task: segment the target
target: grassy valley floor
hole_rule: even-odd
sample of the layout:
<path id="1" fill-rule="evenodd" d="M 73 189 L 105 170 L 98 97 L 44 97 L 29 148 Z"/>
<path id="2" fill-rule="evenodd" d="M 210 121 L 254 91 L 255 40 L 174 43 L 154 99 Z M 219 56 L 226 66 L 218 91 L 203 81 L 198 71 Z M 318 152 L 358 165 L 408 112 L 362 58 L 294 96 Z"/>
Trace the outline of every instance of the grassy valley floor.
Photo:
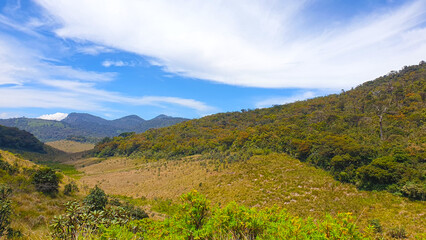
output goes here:
<path id="1" fill-rule="evenodd" d="M 113 158 L 103 159 L 92 158 L 80 160 L 74 163 L 78 170 L 84 172 L 80 182 L 91 187 L 98 185 L 109 194 L 119 195 L 148 200 L 161 199 L 177 202 L 180 195 L 195 189 L 206 195 L 214 204 L 224 205 L 232 201 L 248 206 L 261 208 L 276 205 L 287 208 L 291 214 L 303 217 L 323 218 L 326 213 L 351 212 L 358 220 L 357 224 L 365 228 L 370 220 L 378 219 L 386 232 L 394 228 L 401 227 L 405 228 L 410 238 L 418 237 L 422 239 L 426 238 L 425 230 L 426 222 L 425 212 L 426 204 L 420 201 L 413 201 L 385 192 L 378 192 L 360 191 L 350 184 L 345 184 L 334 180 L 327 172 L 308 165 L 283 154 L 271 154 L 266 156 L 255 156 L 245 162 L 226 164 L 204 159 L 200 156 L 189 157 L 178 161 L 148 162 L 142 159 Z"/>

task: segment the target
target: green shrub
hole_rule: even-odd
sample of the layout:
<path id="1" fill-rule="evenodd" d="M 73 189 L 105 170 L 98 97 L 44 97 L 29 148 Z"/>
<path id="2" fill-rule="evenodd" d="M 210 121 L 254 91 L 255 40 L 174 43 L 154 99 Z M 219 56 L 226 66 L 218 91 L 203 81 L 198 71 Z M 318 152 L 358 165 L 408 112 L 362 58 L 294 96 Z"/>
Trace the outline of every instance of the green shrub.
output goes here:
<path id="1" fill-rule="evenodd" d="M 405 228 L 401 226 L 399 226 L 394 228 L 393 228 L 389 230 L 388 234 L 393 238 L 399 238 L 397 239 L 407 238 L 407 236 Z"/>
<path id="2" fill-rule="evenodd" d="M 180 206 L 181 211 L 172 216 L 161 221 L 156 221 L 149 219 L 144 219 L 127 223 L 123 226 L 114 225 L 109 227 L 101 227 L 98 235 L 100 239 L 117 239 L 121 237 L 125 239 L 188 239 L 192 240 L 199 239 L 308 239 L 331 239 L 336 240 L 344 239 L 359 240 L 370 239 L 373 235 L 373 228 L 368 228 L 361 232 L 356 225 L 354 217 L 349 213 L 341 213 L 334 217 L 327 215 L 324 220 L 303 219 L 289 215 L 286 210 L 276 207 L 259 210 L 238 205 L 234 201 L 223 208 L 215 207 L 211 207 L 207 199 L 196 191 L 193 191 L 180 197 L 183 202 Z"/>
<path id="3" fill-rule="evenodd" d="M 97 186 L 90 191 L 90 194 L 86 196 L 85 200 L 84 198 L 84 203 L 89 207 L 90 211 L 97 211 L 104 210 L 104 209 L 108 202 L 108 198 L 104 191 Z"/>
<path id="4" fill-rule="evenodd" d="M 64 188 L 64 194 L 68 196 L 69 196 L 79 191 L 78 186 L 74 183 L 76 182 L 72 182 L 70 183 L 65 185 Z"/>
<path id="5" fill-rule="evenodd" d="M 381 233 L 383 230 L 381 225 L 380 220 L 376 219 L 373 219 L 369 221 L 369 223 L 373 228 L 374 226 L 374 231 L 377 233 Z"/>
<path id="6" fill-rule="evenodd" d="M 36 190 L 46 194 L 53 195 L 57 194 L 58 193 L 59 185 L 60 180 L 55 171 L 50 168 L 43 168 L 36 170 L 32 178 L 32 181 L 36 188 Z"/>
<path id="7" fill-rule="evenodd" d="M 11 201 L 8 199 L 12 192 L 11 188 L 5 185 L 0 185 L 0 237 L 8 233 L 10 222 L 11 224 L 11 216 L 12 212 L 11 207 Z"/>
<path id="8" fill-rule="evenodd" d="M 406 196 L 412 199 L 423 200 L 423 201 L 426 200 L 426 183 L 414 183 L 408 182 L 402 187 L 401 192 Z"/>

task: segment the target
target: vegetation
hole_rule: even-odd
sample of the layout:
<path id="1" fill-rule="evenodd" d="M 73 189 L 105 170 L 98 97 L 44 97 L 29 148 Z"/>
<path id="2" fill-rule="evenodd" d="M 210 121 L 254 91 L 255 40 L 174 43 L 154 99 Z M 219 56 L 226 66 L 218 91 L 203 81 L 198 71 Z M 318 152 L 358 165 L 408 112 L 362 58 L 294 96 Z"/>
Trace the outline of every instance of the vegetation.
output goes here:
<path id="1" fill-rule="evenodd" d="M 95 143 L 104 137 L 112 137 L 124 132 L 143 132 L 151 128 L 156 128 L 168 126 L 188 120 L 183 118 L 177 118 L 161 115 L 150 120 L 145 120 L 135 115 L 129 116 L 114 120 L 106 120 L 89 114 L 81 113 L 70 113 L 68 117 L 60 121 L 26 118 L 0 119 L 0 124 L 9 127 L 16 127 L 34 134 L 37 138 L 44 142 L 49 142 L 61 140 L 68 140 L 86 143 Z"/>
<path id="2" fill-rule="evenodd" d="M 213 205 L 225 206 L 230 202 L 234 201 L 241 205 L 262 209 L 277 206 L 286 208 L 289 214 L 303 218 L 323 219 L 326 213 L 335 216 L 343 212 L 350 212 L 357 217 L 357 225 L 363 229 L 370 225 L 370 220 L 377 219 L 382 226 L 383 235 L 387 235 L 390 229 L 400 226 L 404 227 L 409 237 L 422 236 L 421 233 L 425 233 L 426 220 L 424 217 L 425 201 L 412 201 L 403 197 L 383 191 L 369 191 L 359 190 L 352 184 L 338 182 L 328 173 L 284 154 L 272 153 L 268 155 L 255 155 L 248 160 L 229 164 L 210 159 L 204 159 L 200 156 L 188 157 L 178 161 L 165 161 L 151 162 L 146 159 L 134 159 L 114 157 L 106 159 L 86 159 L 78 162 L 77 168 L 86 174 L 79 181 L 91 187 L 97 185 L 107 193 L 119 196 L 127 196 L 127 200 L 139 206 L 143 206 L 153 218 L 160 219 L 176 214 L 180 195 L 194 189 L 207 196 Z"/>
<path id="3" fill-rule="evenodd" d="M 84 199 L 84 203 L 88 206 L 90 212 L 91 211 L 103 211 L 108 202 L 108 200 L 107 196 L 104 191 L 97 186 L 95 186 L 95 188 L 91 190 L 89 195 Z"/>
<path id="4" fill-rule="evenodd" d="M 32 182 L 35 186 L 36 190 L 49 195 L 56 195 L 58 192 L 60 179 L 59 178 L 55 171 L 50 168 L 41 168 L 36 170 L 32 178 Z"/>
<path id="5" fill-rule="evenodd" d="M 11 201 L 9 200 L 9 196 L 10 196 L 12 192 L 11 188 L 7 186 L 2 184 L 1 186 L 0 184 L 0 237 L 6 235 L 7 235 L 8 231 L 9 231 L 9 227 L 11 220 L 11 212 L 12 214 L 11 205 Z"/>
<path id="6" fill-rule="evenodd" d="M 87 231 L 87 227 L 82 230 L 77 227 L 80 231 L 72 236 L 88 239 L 370 239 L 373 235 L 373 227 L 360 231 L 356 225 L 354 217 L 349 213 L 342 213 L 335 217 L 326 216 L 324 221 L 315 221 L 311 219 L 304 219 L 292 216 L 284 209 L 276 207 L 260 210 L 245 207 L 232 202 L 223 208 L 212 207 L 207 199 L 195 190 L 181 197 L 183 203 L 179 207 L 179 211 L 174 215 L 161 221 L 148 219 L 128 221 L 117 221 L 118 224 L 97 225 L 97 231 Z M 54 228 L 58 225 L 55 221 Z"/>
<path id="7" fill-rule="evenodd" d="M 240 112 L 216 114 L 199 119 L 185 122 L 171 127 L 150 130 L 144 133 L 126 137 L 117 137 L 105 140 L 96 145 L 94 153 L 98 157 L 120 156 L 143 157 L 147 159 L 176 159 L 186 156 L 201 154 L 208 158 L 227 163 L 246 160 L 255 155 L 266 155 L 273 152 L 287 153 L 296 158 L 327 170 L 339 181 L 351 183 L 362 189 L 375 190 L 386 190 L 416 199 L 424 200 L 426 189 L 425 176 L 426 108 L 426 63 L 422 62 L 418 65 L 404 68 L 398 72 L 394 72 L 370 82 L 365 83 L 352 90 L 332 95 L 265 109 L 244 110 Z"/>
<path id="8" fill-rule="evenodd" d="M 64 187 L 64 195 L 68 195 L 68 196 L 72 195 L 77 192 L 79 192 L 79 189 L 76 183 L 74 182 L 73 182 L 66 184 Z"/>
<path id="9" fill-rule="evenodd" d="M 65 214 L 59 215 L 54 218 L 50 226 L 51 234 L 54 239 L 85 239 L 98 233 L 99 229 L 117 225 L 123 226 L 133 220 L 138 220 L 149 217 L 144 211 L 128 203 L 124 204 L 116 199 L 113 204 L 107 206 L 108 199 L 104 191 L 96 186 L 84 200 L 82 204 L 76 201 L 68 202 L 66 206 Z"/>
<path id="10" fill-rule="evenodd" d="M 4 148 L 29 151 L 44 153 L 45 152 L 44 148 L 44 144 L 37 139 L 31 134 L 25 131 L 22 131 L 17 128 L 13 128 L 2 126 L 0 124 L 0 148 Z"/>
<path id="11" fill-rule="evenodd" d="M 48 230 L 48 223 L 53 219 L 54 215 L 58 215 L 63 211 L 64 205 L 71 197 L 65 196 L 58 192 L 55 197 L 37 191 L 32 177 L 40 167 L 33 163 L 9 152 L 0 150 L 0 166 L 8 166 L 7 168 L 1 167 L 0 169 L 1 201 L 1 206 L 2 226 L 7 225 L 7 231 L 2 233 L 8 238 L 17 239 L 45 239 L 49 235 Z M 76 199 L 80 198 L 77 194 L 71 198 Z M 70 181 L 65 176 L 62 181 Z M 10 218 L 3 218 L 8 215 Z M 12 189 L 11 193 L 8 189 Z"/>

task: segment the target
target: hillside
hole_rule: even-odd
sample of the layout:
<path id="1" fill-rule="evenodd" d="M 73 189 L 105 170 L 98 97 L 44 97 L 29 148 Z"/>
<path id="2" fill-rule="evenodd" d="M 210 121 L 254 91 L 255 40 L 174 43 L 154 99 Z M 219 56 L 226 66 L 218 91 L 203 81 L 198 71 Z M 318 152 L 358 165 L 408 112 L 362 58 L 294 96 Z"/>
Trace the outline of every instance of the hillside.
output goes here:
<path id="1" fill-rule="evenodd" d="M 189 119 L 170 117 L 162 115 L 150 120 L 145 120 L 135 115 L 128 116 L 114 120 L 108 120 L 85 113 L 70 113 L 66 118 L 60 121 L 26 118 L 0 119 L 0 124 L 5 126 L 14 127 L 30 132 L 43 142 L 47 142 L 67 139 L 88 142 L 95 142 L 100 140 L 100 138 L 117 136 L 124 132 L 133 132 L 140 133 L 152 128 L 156 128 L 168 126 L 188 120 Z"/>
<path id="2" fill-rule="evenodd" d="M 148 159 L 176 159 L 197 154 L 226 163 L 245 161 L 254 155 L 267 155 L 271 153 L 287 153 L 300 160 L 329 171 L 337 180 L 354 184 L 361 189 L 376 190 L 386 190 L 415 199 L 426 200 L 426 185 L 424 176 L 426 169 L 426 131 L 425 127 L 426 115 L 426 63 L 422 61 L 419 65 L 407 67 L 398 72 L 392 72 L 373 81 L 367 82 L 349 91 L 327 96 L 269 108 L 217 114 L 185 122 L 171 127 L 150 130 L 144 133 L 125 137 L 116 137 L 112 140 L 99 143 L 95 148 L 95 156 L 121 156 L 142 157 Z"/>
<path id="3" fill-rule="evenodd" d="M 371 220 L 377 219 L 381 224 L 385 233 L 399 226 L 403 226 L 407 232 L 412 238 L 425 232 L 426 221 L 424 217 L 426 204 L 422 201 L 413 201 L 384 192 L 359 191 L 353 185 L 336 181 L 326 172 L 301 162 L 284 154 L 271 154 L 267 156 L 254 156 L 245 161 L 229 164 L 209 159 L 203 159 L 200 155 L 185 158 L 179 161 L 169 161 L 147 162 L 143 159 L 132 159 L 116 157 L 106 159 L 83 159 L 74 163 L 79 171 L 84 172 L 80 182 L 91 187 L 97 185 L 110 194 L 131 197 L 137 202 L 151 205 L 156 210 L 171 214 L 175 208 L 174 204 L 179 203 L 179 196 L 194 189 L 203 194 L 212 201 L 212 205 L 224 206 L 234 201 L 247 207 L 254 207 L 261 209 L 268 207 L 278 206 L 286 209 L 290 214 L 304 218 L 323 219 L 326 213 L 335 216 L 343 212 L 350 212 L 357 220 L 358 225 L 362 228 L 367 227 Z"/>
<path id="4" fill-rule="evenodd" d="M 41 142 L 30 133 L 25 131 L 20 130 L 17 128 L 6 127 L 0 125 L 0 149 L 5 149 L 5 148 L 9 149 L 36 152 L 44 153 L 45 151 L 43 142 Z"/>

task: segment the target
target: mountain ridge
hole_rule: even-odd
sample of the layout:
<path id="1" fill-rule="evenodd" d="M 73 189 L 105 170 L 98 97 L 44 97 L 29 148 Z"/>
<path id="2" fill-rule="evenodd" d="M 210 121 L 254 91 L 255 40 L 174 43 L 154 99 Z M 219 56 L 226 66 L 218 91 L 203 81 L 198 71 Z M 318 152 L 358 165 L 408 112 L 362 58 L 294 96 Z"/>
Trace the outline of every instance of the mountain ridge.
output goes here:
<path id="1" fill-rule="evenodd" d="M 172 125 L 181 122 L 189 120 L 185 118 L 172 117 L 164 115 L 160 115 L 150 120 L 145 120 L 136 115 L 130 115 L 112 120 L 107 120 L 97 116 L 86 113 L 76 113 L 74 112 L 69 114 L 66 118 L 60 121 L 21 117 L 21 118 L 0 119 L 0 124 L 9 127 L 16 127 L 34 134 L 37 138 L 44 142 L 60 140 L 75 137 L 89 141 L 94 142 L 104 137 L 113 137 L 125 132 L 133 132 L 140 133 L 152 128 L 157 128 Z"/>

